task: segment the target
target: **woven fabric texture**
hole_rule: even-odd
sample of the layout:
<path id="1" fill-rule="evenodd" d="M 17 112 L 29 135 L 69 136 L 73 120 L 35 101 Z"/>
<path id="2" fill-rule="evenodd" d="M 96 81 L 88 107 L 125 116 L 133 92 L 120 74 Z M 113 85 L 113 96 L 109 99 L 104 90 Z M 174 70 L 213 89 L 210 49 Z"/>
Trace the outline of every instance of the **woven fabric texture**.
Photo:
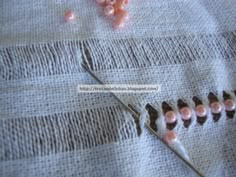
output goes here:
<path id="1" fill-rule="evenodd" d="M 20 2 L 13 0 L 0 2 L 1 9 L 0 14 L 0 176 L 114 176 L 162 176 L 196 176 L 176 156 L 168 151 L 144 126 L 144 122 L 150 123 L 150 118 L 145 107 L 148 103 L 153 105 L 158 111 L 158 119 L 156 125 L 164 120 L 162 105 L 164 101 L 170 104 L 174 111 L 178 112 L 178 100 L 182 98 L 193 110 L 195 105 L 192 99 L 196 95 L 206 107 L 210 102 L 207 96 L 210 92 L 214 93 L 220 102 L 224 101 L 223 91 L 227 91 L 235 101 L 236 87 L 236 11 L 236 2 L 232 0 L 162 0 L 132 0 L 127 8 L 130 13 L 131 19 L 123 31 L 114 31 L 111 21 L 102 15 L 102 9 L 95 1 L 89 0 L 51 0 L 35 1 L 24 0 Z M 236 177 L 236 117 L 229 119 L 224 109 L 218 122 L 214 121 L 212 115 L 208 109 L 207 119 L 204 125 L 200 125 L 194 112 L 190 126 L 185 128 L 179 114 L 175 130 L 192 163 L 207 176 L 218 177 Z M 83 84 L 96 84 L 95 80 L 80 66 L 83 61 L 104 83 L 115 84 L 158 84 L 162 87 L 160 92 L 153 94 L 117 94 L 125 103 L 132 104 L 142 114 L 140 122 L 136 122 L 130 113 L 125 110 L 109 93 L 78 93 L 77 86 Z M 63 17 L 65 9 L 73 9 L 77 15 L 77 21 L 73 23 L 65 23 Z"/>

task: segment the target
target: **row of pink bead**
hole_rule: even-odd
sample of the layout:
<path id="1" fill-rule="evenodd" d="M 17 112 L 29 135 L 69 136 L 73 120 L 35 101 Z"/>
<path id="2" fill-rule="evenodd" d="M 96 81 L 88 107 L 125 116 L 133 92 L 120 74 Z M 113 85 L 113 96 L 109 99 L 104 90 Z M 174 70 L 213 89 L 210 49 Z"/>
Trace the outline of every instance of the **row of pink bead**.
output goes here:
<path id="1" fill-rule="evenodd" d="M 210 104 L 210 109 L 213 114 L 220 114 L 223 108 L 224 107 L 226 111 L 235 111 L 236 106 L 234 100 L 230 99 L 226 99 L 223 104 L 217 101 L 214 102 Z M 177 140 L 177 133 L 173 130 L 168 130 L 165 134 L 163 139 L 164 139 L 165 142 L 170 145 L 175 143 Z M 192 114 L 192 110 L 188 107 L 184 107 L 179 110 L 181 117 L 183 120 L 187 120 L 191 119 Z M 171 124 L 171 123 L 175 123 L 177 120 L 177 116 L 175 112 L 173 111 L 169 111 L 164 114 L 165 119 L 166 123 Z M 197 116 L 200 117 L 205 117 L 207 114 L 207 108 L 202 104 L 195 106 L 195 111 Z"/>
<path id="2" fill-rule="evenodd" d="M 228 99 L 224 101 L 224 104 L 220 103 L 221 102 L 216 101 L 210 104 L 210 109 L 213 114 L 219 114 L 222 110 L 224 106 L 225 108 L 225 110 L 228 111 L 234 111 L 236 106 L 234 100 L 230 99 Z M 192 110 L 188 107 L 184 107 L 179 110 L 181 118 L 184 120 L 188 120 L 191 119 L 192 115 Z M 170 123 L 169 124 L 173 123 L 177 121 L 177 116 L 175 112 L 173 111 L 169 111 L 164 114 L 164 115 L 166 123 Z M 207 108 L 202 104 L 198 105 L 195 108 L 196 115 L 199 117 L 205 117 L 207 114 Z"/>
<path id="3" fill-rule="evenodd" d="M 163 138 L 166 143 L 169 144 L 173 144 L 175 143 L 177 139 L 177 135 L 175 131 L 173 130 L 168 130 L 165 134 L 164 138 Z M 192 110 L 188 107 L 185 107 L 179 110 L 182 119 L 184 120 L 188 120 L 191 118 L 192 114 Z M 222 111 L 223 107 L 223 105 L 219 102 L 214 102 L 210 104 L 210 106 L 211 112 L 214 114 L 218 114 Z M 174 111 L 168 111 L 167 113 L 166 111 L 165 117 L 166 123 L 173 123 L 177 121 L 177 117 Z M 207 108 L 203 105 L 197 105 L 195 109 L 196 115 L 199 117 L 205 117 L 207 113 Z M 224 106 L 226 111 L 234 111 L 235 109 L 235 103 L 232 99 L 228 99 L 224 101 Z"/>
<path id="4" fill-rule="evenodd" d="M 107 16 L 115 16 L 114 25 L 113 25 L 115 29 L 120 29 L 124 27 L 126 22 L 128 21 L 130 17 L 128 12 L 124 9 L 126 5 L 130 4 L 129 3 L 129 0 L 96 0 L 97 2 L 98 3 L 104 7 L 104 15 Z"/>
<path id="5" fill-rule="evenodd" d="M 171 130 L 168 130 L 165 135 L 164 137 L 164 141 L 168 144 L 173 144 L 175 143 L 177 139 L 177 135 L 175 131 Z M 191 108 L 185 107 L 181 109 L 180 108 L 180 113 L 183 120 L 188 120 L 191 118 L 192 114 Z M 223 107 L 221 103 L 217 102 L 214 102 L 210 104 L 211 112 L 215 114 L 219 114 L 222 110 Z M 202 117 L 206 116 L 207 112 L 207 110 L 205 106 L 203 105 L 199 105 L 195 108 L 196 114 L 198 117 Z M 168 111 L 165 115 L 165 119 L 167 123 L 172 123 L 176 122 L 177 118 L 175 113 L 172 111 Z M 229 100 L 224 101 L 225 110 L 228 111 L 234 111 L 235 109 L 235 102 L 231 99 L 227 99 Z"/>

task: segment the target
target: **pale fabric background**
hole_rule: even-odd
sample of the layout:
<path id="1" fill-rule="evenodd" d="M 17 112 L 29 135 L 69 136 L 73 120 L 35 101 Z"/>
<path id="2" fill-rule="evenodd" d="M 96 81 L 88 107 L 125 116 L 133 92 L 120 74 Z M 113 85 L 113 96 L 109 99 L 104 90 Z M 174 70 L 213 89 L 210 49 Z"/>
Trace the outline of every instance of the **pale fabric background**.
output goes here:
<path id="1" fill-rule="evenodd" d="M 111 20 L 106 18 L 102 15 L 102 9 L 93 0 L 67 1 L 63 0 L 39 1 L 11 1 L 2 0 L 0 4 L 1 9 L 0 14 L 0 176 L 195 176 L 177 158 L 162 146 L 160 142 L 143 127 L 143 122 L 149 120 L 141 120 L 142 135 L 138 136 L 135 122 L 131 115 L 124 110 L 110 94 L 79 94 L 76 89 L 78 84 L 96 83 L 80 66 L 80 62 L 84 62 L 106 83 L 155 84 L 161 84 L 161 92 L 156 94 L 128 95 L 118 95 L 126 102 L 135 105 L 142 111 L 147 103 L 152 103 L 159 110 L 159 119 L 163 119 L 161 103 L 166 100 L 177 110 L 176 101 L 181 98 L 194 108 L 192 97 L 197 96 L 201 98 L 204 104 L 208 104 L 207 96 L 210 91 L 217 94 L 219 100 L 223 100 L 221 91 L 225 90 L 235 97 L 232 91 L 236 89 L 236 32 L 236 2 L 232 0 L 176 0 L 154 1 L 132 0 L 128 8 L 132 19 L 123 31 L 113 31 Z M 184 128 L 180 119 L 176 128 L 180 139 L 186 148 L 193 163 L 198 168 L 207 176 L 236 176 L 236 152 L 235 148 L 236 138 L 235 134 L 236 128 L 235 119 L 227 120 L 224 110 L 218 123 L 214 123 L 209 112 L 207 122 L 202 126 L 196 123 L 196 115 L 193 116 L 193 122 L 188 129 Z M 73 8 L 79 17 L 75 23 L 69 24 L 63 21 L 64 10 Z"/>

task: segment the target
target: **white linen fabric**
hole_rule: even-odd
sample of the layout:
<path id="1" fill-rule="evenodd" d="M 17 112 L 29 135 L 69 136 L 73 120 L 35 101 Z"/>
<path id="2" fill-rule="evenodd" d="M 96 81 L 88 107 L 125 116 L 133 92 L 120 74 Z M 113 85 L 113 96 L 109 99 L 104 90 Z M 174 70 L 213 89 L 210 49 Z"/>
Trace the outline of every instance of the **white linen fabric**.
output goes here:
<path id="1" fill-rule="evenodd" d="M 161 92 L 153 94 L 117 94 L 125 103 L 134 105 L 142 114 L 146 115 L 145 105 L 150 102 L 158 111 L 158 119 L 163 120 L 162 102 L 167 101 L 177 112 L 177 99 L 183 99 L 194 110 L 193 96 L 198 96 L 206 106 L 210 104 L 207 97 L 210 92 L 215 93 L 219 101 L 223 102 L 223 91 L 229 93 L 235 100 L 236 80 L 236 2 L 232 0 L 176 0 L 154 1 L 132 0 L 127 8 L 132 18 L 123 31 L 115 31 L 112 27 L 112 20 L 102 16 L 102 8 L 93 0 L 49 0 L 36 1 L 23 0 L 19 2 L 2 0 L 0 4 L 1 8 L 0 15 L 0 176 L 151 176 L 195 176 L 192 172 L 171 153 L 151 134 L 143 126 L 144 121 L 149 122 L 149 118 L 145 117 L 139 122 L 141 129 L 140 135 L 134 118 L 108 93 L 77 93 L 78 84 L 92 84 L 97 83 L 80 66 L 81 62 L 86 63 L 97 75 L 103 82 L 113 84 L 161 84 Z M 177 125 L 175 129 L 180 140 L 186 149 L 192 163 L 207 176 L 224 176 L 231 177 L 236 176 L 236 118 L 228 119 L 223 109 L 219 122 L 214 122 L 209 110 L 206 123 L 202 126 L 197 123 L 195 113 L 193 113 L 192 122 L 189 128 L 185 128 L 179 116 Z M 71 8 L 76 12 L 78 18 L 75 23 L 65 23 L 63 19 L 64 11 Z"/>

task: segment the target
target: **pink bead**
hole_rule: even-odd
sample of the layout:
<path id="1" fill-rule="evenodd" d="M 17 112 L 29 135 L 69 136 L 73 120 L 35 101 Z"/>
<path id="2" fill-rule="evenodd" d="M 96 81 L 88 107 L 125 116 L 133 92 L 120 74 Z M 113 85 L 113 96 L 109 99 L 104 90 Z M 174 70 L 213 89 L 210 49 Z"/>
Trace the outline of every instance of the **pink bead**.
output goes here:
<path id="1" fill-rule="evenodd" d="M 65 15 L 65 20 L 66 22 L 70 22 L 75 21 L 76 17 L 76 15 L 74 11 L 70 10 L 68 10 L 67 12 L 66 10 L 64 17 Z"/>
<path id="2" fill-rule="evenodd" d="M 164 141 L 168 144 L 174 144 L 176 142 L 177 138 L 177 137 L 176 133 L 172 130 L 170 131 L 168 131 L 165 135 L 164 137 Z"/>
<path id="3" fill-rule="evenodd" d="M 220 113 L 222 109 L 222 105 L 218 102 L 213 102 L 213 104 L 212 102 L 210 106 L 211 108 L 211 112 L 215 114 L 219 114 Z"/>
<path id="4" fill-rule="evenodd" d="M 117 12 L 121 10 L 124 10 L 125 6 L 125 0 L 117 0 L 117 1 L 114 5 L 115 12 Z"/>
<path id="5" fill-rule="evenodd" d="M 167 111 L 169 112 L 165 113 L 165 121 L 168 123 L 173 123 L 177 121 L 177 117 L 175 112 L 171 111 Z"/>
<path id="6" fill-rule="evenodd" d="M 130 17 L 128 12 L 125 10 L 119 10 L 116 15 L 118 16 L 116 17 L 122 18 L 124 18 L 122 19 L 126 22 L 129 21 Z"/>
<path id="7" fill-rule="evenodd" d="M 199 117 L 205 117 L 207 113 L 207 110 L 204 105 L 198 105 L 195 109 L 196 115 Z"/>
<path id="8" fill-rule="evenodd" d="M 181 118 L 184 120 L 188 120 L 191 119 L 192 114 L 192 110 L 188 107 L 183 107 L 185 108 L 180 109 Z"/>
<path id="9" fill-rule="evenodd" d="M 116 18 L 114 22 L 114 27 L 115 29 L 119 29 L 124 28 L 125 24 L 129 19 L 129 13 L 127 11 L 123 10 L 122 9 L 119 13 L 119 14 L 116 15 Z"/>
<path id="10" fill-rule="evenodd" d="M 106 0 L 97 0 L 95 1 L 99 4 L 104 4 Z"/>
<path id="11" fill-rule="evenodd" d="M 118 1 L 114 0 L 106 0 L 105 4 L 106 2 L 106 5 L 113 5 Z"/>
<path id="12" fill-rule="evenodd" d="M 235 103 L 232 99 L 228 99 L 224 101 L 225 109 L 227 111 L 231 111 L 235 110 Z"/>
<path id="13" fill-rule="evenodd" d="M 130 0 L 125 0 L 125 5 L 128 5 Z"/>
<path id="14" fill-rule="evenodd" d="M 107 5 L 104 9 L 104 15 L 109 16 L 113 16 L 114 14 L 114 7 L 111 5 Z"/>

